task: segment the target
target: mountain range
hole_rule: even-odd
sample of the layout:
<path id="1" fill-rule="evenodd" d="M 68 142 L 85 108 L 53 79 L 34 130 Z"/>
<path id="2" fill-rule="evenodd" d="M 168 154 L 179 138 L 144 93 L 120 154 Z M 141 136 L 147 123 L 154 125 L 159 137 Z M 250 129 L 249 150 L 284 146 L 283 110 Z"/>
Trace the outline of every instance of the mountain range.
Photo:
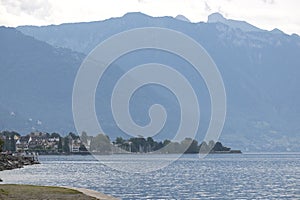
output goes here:
<path id="1" fill-rule="evenodd" d="M 160 27 L 172 29 L 186 34 L 201 44 L 214 60 L 219 69 L 224 81 L 227 97 L 227 116 L 225 126 L 220 139 L 226 145 L 246 151 L 299 151 L 300 115 L 300 38 L 297 34 L 288 35 L 277 29 L 270 31 L 260 29 L 246 22 L 223 18 L 222 14 L 216 13 L 209 16 L 207 22 L 191 23 L 183 15 L 176 18 L 168 17 L 151 17 L 141 13 L 128 13 L 122 17 L 109 19 L 102 21 L 43 26 L 22 26 L 15 28 L 0 27 L 1 52 L 0 59 L 0 90 L 2 94 L 0 98 L 0 128 L 14 130 L 24 133 L 34 130 L 65 133 L 75 131 L 72 116 L 72 90 L 75 77 L 78 69 L 85 56 L 101 42 L 113 35 L 132 28 L 151 27 Z M 193 76 L 193 71 L 183 70 L 183 66 L 187 65 L 184 61 L 177 59 L 166 53 L 145 50 L 118 60 L 107 73 L 106 86 L 97 89 L 96 98 L 98 120 L 104 124 L 104 131 L 112 138 L 125 134 L 112 122 L 109 100 L 111 96 L 110 92 L 114 84 L 122 74 L 132 66 L 153 61 L 173 66 L 188 78 L 194 86 L 199 85 L 198 97 L 201 101 L 201 119 L 198 140 L 207 128 L 210 115 L 209 102 L 209 95 L 202 79 Z M 147 110 L 152 103 L 160 103 L 164 105 L 169 115 L 166 126 L 156 139 L 172 138 L 172 134 L 177 129 L 180 118 L 179 104 L 171 93 L 164 88 L 156 86 L 150 86 L 135 94 L 134 102 L 136 106 L 131 108 L 132 116 L 139 124 L 144 125 L 148 123 Z"/>

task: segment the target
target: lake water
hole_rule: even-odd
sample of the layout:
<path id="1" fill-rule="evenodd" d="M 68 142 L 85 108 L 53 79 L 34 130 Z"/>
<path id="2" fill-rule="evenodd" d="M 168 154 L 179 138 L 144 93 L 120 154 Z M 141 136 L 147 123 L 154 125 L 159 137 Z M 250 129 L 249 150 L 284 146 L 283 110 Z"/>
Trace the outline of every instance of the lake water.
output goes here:
<path id="1" fill-rule="evenodd" d="M 198 155 L 185 155 L 165 168 L 151 172 L 145 173 L 138 173 L 121 172 L 105 165 L 106 162 L 112 166 L 115 164 L 125 169 L 129 166 L 142 165 L 146 168 L 149 164 L 163 162 L 171 160 L 173 155 L 127 155 L 97 156 L 104 162 L 99 162 L 90 156 L 40 156 L 41 165 L 26 166 L 25 168 L 0 172 L 0 176 L 4 181 L 4 183 L 20 183 L 44 185 L 52 185 L 82 187 L 92 189 L 124 199 L 300 199 L 300 154 L 241 154 L 227 155 L 210 155 L 203 159 L 199 159 Z"/>

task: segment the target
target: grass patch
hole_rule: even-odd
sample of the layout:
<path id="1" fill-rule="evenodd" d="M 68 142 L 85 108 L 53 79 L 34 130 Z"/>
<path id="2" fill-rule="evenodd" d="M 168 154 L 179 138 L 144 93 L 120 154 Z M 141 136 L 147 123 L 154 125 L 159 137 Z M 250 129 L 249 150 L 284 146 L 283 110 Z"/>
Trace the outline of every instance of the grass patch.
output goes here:
<path id="1" fill-rule="evenodd" d="M 8 195 L 10 193 L 8 191 L 1 188 L 0 189 L 0 195 Z"/>
<path id="2" fill-rule="evenodd" d="M 47 186 L 22 185 L 12 184 L 0 184 L 0 199 L 5 199 L 9 200 L 12 199 L 16 200 L 20 199 L 33 199 L 37 200 L 42 199 L 57 199 L 57 200 L 61 199 L 72 200 L 70 199 L 87 200 L 95 200 L 96 198 L 91 197 L 84 194 L 76 190 L 61 187 Z"/>

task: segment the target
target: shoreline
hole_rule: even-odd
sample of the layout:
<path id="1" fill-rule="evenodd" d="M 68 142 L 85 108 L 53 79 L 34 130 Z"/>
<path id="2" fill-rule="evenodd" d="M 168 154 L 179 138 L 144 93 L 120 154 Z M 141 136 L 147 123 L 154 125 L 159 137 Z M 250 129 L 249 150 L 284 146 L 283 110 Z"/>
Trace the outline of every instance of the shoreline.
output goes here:
<path id="1" fill-rule="evenodd" d="M 22 155 L 4 154 L 2 153 L 0 156 L 0 171 L 6 170 L 10 170 L 19 168 L 23 168 L 24 166 L 29 165 L 40 164 L 40 163 L 37 158 L 33 155 Z"/>
<path id="2" fill-rule="evenodd" d="M 98 192 L 98 191 L 93 190 L 85 188 L 72 187 L 66 186 L 57 186 L 59 187 L 66 188 L 78 191 L 88 196 L 96 198 L 102 200 L 117 200 L 118 198 L 113 197 L 113 196 Z"/>
<path id="3" fill-rule="evenodd" d="M 82 200 L 86 199 L 111 200 L 118 200 L 115 197 L 108 195 L 102 193 L 94 190 L 83 188 L 72 187 L 64 186 L 41 186 L 37 185 L 17 184 L 0 184 L 0 199 L 12 199 L 16 200 L 20 199 L 38 199 L 36 200 L 48 198 L 53 199 L 78 199 Z"/>
<path id="4" fill-rule="evenodd" d="M 119 155 L 133 155 L 137 154 L 144 155 L 150 154 L 148 155 L 153 155 L 155 154 L 160 155 L 167 154 L 165 155 L 172 154 L 187 154 L 185 155 L 194 154 L 240 154 L 244 153 L 240 150 L 232 150 L 228 151 L 212 151 L 208 153 L 204 152 L 188 153 L 172 152 L 168 153 L 164 152 L 163 153 L 159 152 L 135 152 L 117 153 L 108 153 L 92 152 L 86 151 L 88 152 L 82 152 L 64 153 L 49 153 L 43 154 L 45 153 L 38 154 L 41 156 L 53 155 L 62 156 L 81 155 Z"/>

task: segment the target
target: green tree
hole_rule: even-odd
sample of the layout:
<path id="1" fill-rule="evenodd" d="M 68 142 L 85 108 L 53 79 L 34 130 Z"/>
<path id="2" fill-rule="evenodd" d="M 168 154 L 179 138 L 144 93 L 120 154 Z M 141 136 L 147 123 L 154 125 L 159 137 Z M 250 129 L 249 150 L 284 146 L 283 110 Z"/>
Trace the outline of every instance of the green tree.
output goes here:
<path id="1" fill-rule="evenodd" d="M 78 139 L 80 137 L 74 133 L 70 132 L 69 135 L 73 140 Z"/>
<path id="2" fill-rule="evenodd" d="M 115 141 L 115 144 L 119 144 L 122 145 L 126 142 L 125 141 L 122 137 L 117 137 Z"/>
<path id="3" fill-rule="evenodd" d="M 15 137 L 20 137 L 20 134 L 14 131 L 2 131 L 1 133 L 0 131 L 0 135 L 3 139 L 2 150 L 5 151 L 12 151 L 12 152 L 16 151 L 16 142 Z"/>
<path id="4" fill-rule="evenodd" d="M 51 133 L 50 137 L 52 138 L 56 137 L 54 138 L 61 138 L 60 134 L 58 133 L 52 132 L 54 133 Z"/>
<path id="5" fill-rule="evenodd" d="M 209 153 L 210 150 L 209 147 L 205 141 L 203 141 L 200 146 L 200 151 L 199 149 L 200 153 Z"/>
<path id="6" fill-rule="evenodd" d="M 62 137 L 59 138 L 58 147 L 58 151 L 61 152 L 63 151 L 63 148 Z"/>
<path id="7" fill-rule="evenodd" d="M 196 140 L 189 138 L 187 138 L 183 141 L 185 150 L 184 153 L 199 153 L 199 151 L 198 142 Z M 186 147 L 187 145 L 187 149 Z"/>
<path id="8" fill-rule="evenodd" d="M 147 147 L 146 145 L 146 151 L 148 152 L 152 152 L 155 147 L 157 144 L 153 139 L 152 137 L 147 137 L 146 142 Z"/>
<path id="9" fill-rule="evenodd" d="M 63 144 L 62 148 L 63 152 L 68 153 L 70 153 L 70 149 L 69 144 L 70 140 L 69 142 L 69 137 L 67 136 L 63 138 Z"/>
<path id="10" fill-rule="evenodd" d="M 208 144 L 208 147 L 212 150 L 214 148 L 215 144 L 216 143 L 212 140 L 210 140 Z"/>
<path id="11" fill-rule="evenodd" d="M 166 146 L 171 143 L 171 141 L 166 139 L 166 140 L 163 141 L 163 146 Z"/>
<path id="12" fill-rule="evenodd" d="M 81 137 L 80 138 L 82 142 L 86 144 L 87 142 L 88 136 L 86 132 L 84 130 L 81 134 Z"/>
<path id="13" fill-rule="evenodd" d="M 146 152 L 147 148 L 147 144 L 146 139 L 142 137 L 137 137 L 139 138 L 131 138 L 130 137 L 129 142 L 131 142 L 131 152 L 139 152 L 141 153 Z"/>
<path id="14" fill-rule="evenodd" d="M 0 138 L 0 148 L 2 152 L 4 145 L 4 140 L 3 142 L 2 138 Z"/>
<path id="15" fill-rule="evenodd" d="M 225 147 L 219 142 L 216 142 L 215 146 L 213 147 L 213 151 L 230 151 L 231 148 Z"/>
<path id="16" fill-rule="evenodd" d="M 168 142 L 167 145 L 165 145 L 162 149 L 158 150 L 162 153 L 183 153 L 183 151 L 180 143 L 176 142 Z"/>
<path id="17" fill-rule="evenodd" d="M 155 148 L 154 146 L 153 151 L 159 151 L 160 150 L 165 146 L 161 140 L 160 142 L 156 143 Z"/>
<path id="18" fill-rule="evenodd" d="M 107 135 L 102 134 L 98 134 L 97 136 L 92 138 L 91 145 L 91 150 L 94 151 L 101 153 L 102 153 L 106 154 L 111 152 L 112 148 L 109 137 L 105 136 Z"/>

